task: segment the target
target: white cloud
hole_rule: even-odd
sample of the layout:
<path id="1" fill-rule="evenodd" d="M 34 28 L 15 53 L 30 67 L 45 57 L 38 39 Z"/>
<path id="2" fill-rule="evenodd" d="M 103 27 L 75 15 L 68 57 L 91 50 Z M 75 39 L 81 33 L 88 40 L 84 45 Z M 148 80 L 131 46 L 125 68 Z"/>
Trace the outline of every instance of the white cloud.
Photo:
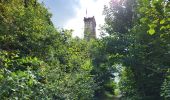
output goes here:
<path id="1" fill-rule="evenodd" d="M 104 23 L 104 16 L 102 14 L 104 6 L 104 5 L 108 5 L 108 2 L 111 0 L 80 0 L 80 5 L 81 7 L 76 9 L 76 17 L 68 21 L 66 25 L 63 27 L 67 29 L 72 29 L 74 30 L 73 35 L 73 37 L 77 36 L 82 38 L 83 37 L 84 25 L 83 18 L 86 17 L 86 8 L 87 10 L 87 17 L 90 17 L 95 16 L 97 27 L 96 25 L 96 30 L 97 36 L 98 38 L 100 33 L 99 31 L 99 27 L 100 29 L 99 25 L 103 25 Z"/>

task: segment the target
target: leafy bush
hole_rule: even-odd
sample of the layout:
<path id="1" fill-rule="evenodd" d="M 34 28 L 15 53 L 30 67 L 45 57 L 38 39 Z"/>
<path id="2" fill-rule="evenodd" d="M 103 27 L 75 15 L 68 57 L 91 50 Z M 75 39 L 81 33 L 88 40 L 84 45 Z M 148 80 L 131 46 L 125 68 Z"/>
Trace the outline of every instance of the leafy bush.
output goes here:
<path id="1" fill-rule="evenodd" d="M 12 52 L 2 51 L 1 49 L 0 54 L 0 94 L 0 98 L 3 99 L 37 99 L 48 98 L 47 94 L 46 93 L 45 85 L 46 81 L 44 76 L 43 73 L 45 65 L 46 64 L 34 57 L 23 57 L 17 52 Z"/>
<path id="2" fill-rule="evenodd" d="M 170 69 L 168 69 L 166 78 L 165 79 L 161 88 L 162 92 L 161 90 L 161 95 L 165 100 L 169 100 L 170 98 Z"/>

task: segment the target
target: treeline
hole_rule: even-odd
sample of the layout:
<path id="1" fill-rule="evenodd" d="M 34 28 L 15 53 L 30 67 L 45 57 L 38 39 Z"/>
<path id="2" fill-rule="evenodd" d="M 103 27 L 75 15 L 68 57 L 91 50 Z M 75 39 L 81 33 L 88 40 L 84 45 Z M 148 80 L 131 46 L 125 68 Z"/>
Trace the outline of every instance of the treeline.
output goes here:
<path id="1" fill-rule="evenodd" d="M 88 52 L 88 46 L 85 41 L 78 39 L 71 39 L 71 31 L 67 30 L 61 30 L 55 29 L 51 21 L 50 22 L 51 15 L 45 7 L 41 4 L 37 2 L 35 6 L 34 0 L 26 0 L 27 4 L 21 0 L 5 0 L 0 2 L 0 99 L 3 100 L 9 99 L 12 100 L 26 100 L 30 99 L 37 100 L 47 100 L 51 99 L 58 100 L 77 100 L 81 99 L 86 100 L 92 98 L 94 93 L 95 84 L 93 80 L 93 77 L 90 73 L 92 69 L 92 66 L 89 53 Z"/>
<path id="2" fill-rule="evenodd" d="M 104 100 L 115 95 L 120 95 L 122 100 L 166 100 L 170 99 L 170 27 L 169 23 L 170 21 L 169 16 L 170 8 L 169 1 L 165 0 L 119 0 L 111 0 L 110 6 L 104 8 L 105 24 L 101 29 L 103 34 L 108 34 L 108 36 L 103 35 L 101 39 L 92 40 L 87 42 L 86 40 L 71 37 L 72 30 L 59 29 L 55 29 L 50 19 L 51 15 L 43 4 L 38 3 L 37 0 L 0 0 L 0 99 L 4 100 L 9 99 L 14 99 L 57 100 Z M 118 77 L 116 81 L 115 77 Z"/>
<path id="3" fill-rule="evenodd" d="M 111 62 L 117 73 L 119 73 L 119 80 L 118 87 L 120 91 L 123 100 L 169 100 L 170 98 L 170 38 L 170 4 L 169 0 L 118 0 L 121 2 L 117 2 L 117 0 L 112 0 L 109 7 L 105 7 L 104 12 L 105 16 L 105 24 L 103 27 L 104 32 L 108 33 L 110 35 L 102 39 L 103 42 L 106 47 L 107 53 L 109 60 L 107 61 Z"/>

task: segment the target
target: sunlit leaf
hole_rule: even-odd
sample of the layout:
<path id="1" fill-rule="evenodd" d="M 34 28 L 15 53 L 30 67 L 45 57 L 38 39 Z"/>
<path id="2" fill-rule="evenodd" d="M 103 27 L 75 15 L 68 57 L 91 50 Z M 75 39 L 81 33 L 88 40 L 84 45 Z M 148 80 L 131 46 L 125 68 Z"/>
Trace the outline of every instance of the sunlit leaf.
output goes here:
<path id="1" fill-rule="evenodd" d="M 153 29 L 154 28 L 158 26 L 155 24 L 149 24 L 148 26 Z"/>
<path id="2" fill-rule="evenodd" d="M 155 30 L 153 29 L 151 29 L 147 32 L 151 35 L 153 35 L 155 32 Z"/>
<path id="3" fill-rule="evenodd" d="M 165 22 L 164 18 L 163 20 L 160 21 L 160 24 L 164 24 Z"/>
<path id="4" fill-rule="evenodd" d="M 165 28 L 167 27 L 163 26 L 159 29 L 162 30 L 167 29 Z"/>

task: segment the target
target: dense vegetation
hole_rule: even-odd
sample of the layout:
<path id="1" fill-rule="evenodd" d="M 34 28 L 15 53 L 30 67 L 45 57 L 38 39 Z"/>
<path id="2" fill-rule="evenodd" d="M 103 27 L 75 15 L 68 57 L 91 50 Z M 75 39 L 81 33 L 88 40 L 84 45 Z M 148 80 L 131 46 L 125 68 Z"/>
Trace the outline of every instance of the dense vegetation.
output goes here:
<path id="1" fill-rule="evenodd" d="M 116 96 L 123 100 L 170 100 L 170 19 L 170 4 L 169 0 L 118 0 L 111 0 L 110 5 L 104 7 L 105 25 L 101 27 L 102 34 L 109 34 L 106 36 L 104 35 L 99 39 L 88 41 L 81 39 L 71 37 L 72 30 L 60 29 L 55 29 L 50 19 L 51 15 L 45 7 L 36 0 L 0 0 L 0 99 L 5 100 L 25 100 L 29 99 L 42 100 L 97 100 L 113 99 Z"/>

